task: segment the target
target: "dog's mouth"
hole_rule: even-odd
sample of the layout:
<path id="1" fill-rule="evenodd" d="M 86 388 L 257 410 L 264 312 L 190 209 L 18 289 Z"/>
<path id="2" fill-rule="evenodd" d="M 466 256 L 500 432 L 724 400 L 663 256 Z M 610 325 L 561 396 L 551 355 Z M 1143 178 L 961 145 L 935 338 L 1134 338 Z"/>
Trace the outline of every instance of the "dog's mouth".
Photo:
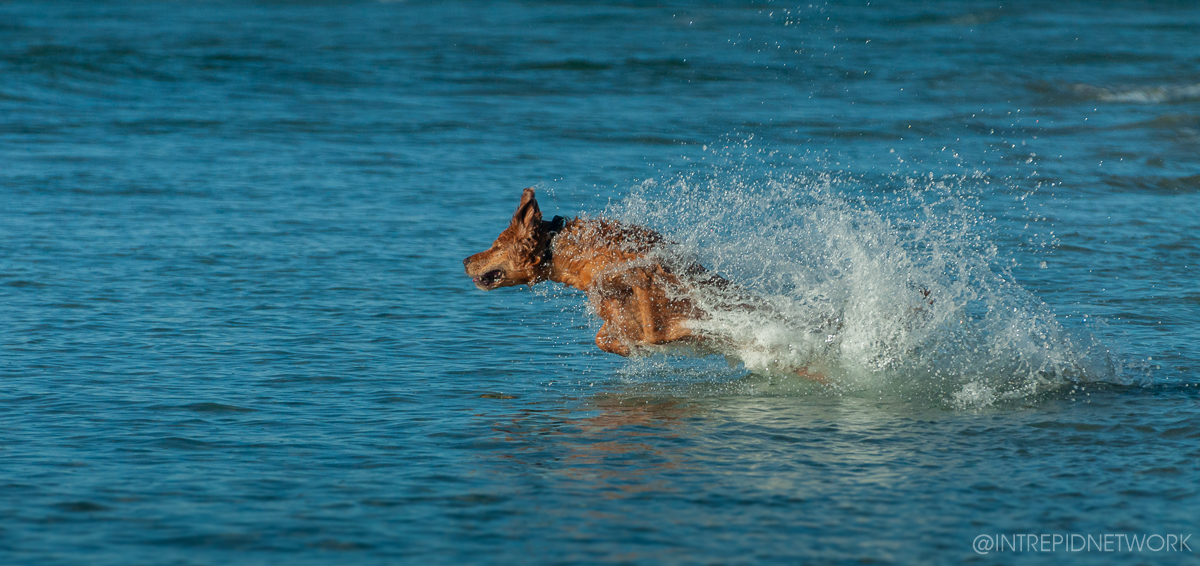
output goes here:
<path id="1" fill-rule="evenodd" d="M 484 290 L 489 290 L 494 287 L 499 280 L 503 277 L 503 271 L 498 269 L 487 272 L 477 277 L 473 278 L 473 280 L 477 287 Z"/>

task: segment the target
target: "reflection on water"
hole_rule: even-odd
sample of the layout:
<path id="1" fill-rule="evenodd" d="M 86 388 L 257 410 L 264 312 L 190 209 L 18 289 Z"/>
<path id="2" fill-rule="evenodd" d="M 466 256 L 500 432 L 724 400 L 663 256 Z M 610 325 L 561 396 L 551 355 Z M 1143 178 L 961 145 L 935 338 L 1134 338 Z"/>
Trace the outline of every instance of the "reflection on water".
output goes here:
<path id="1" fill-rule="evenodd" d="M 1024 408 L 994 407 L 967 412 L 892 399 L 884 401 L 834 395 L 710 395 L 691 398 L 645 392 L 653 383 L 616 385 L 590 396 L 567 400 L 562 408 L 510 407 L 477 415 L 504 437 L 504 446 L 482 456 L 485 467 L 501 473 L 518 496 L 536 499 L 548 489 L 573 494 L 578 508 L 538 507 L 547 523 L 511 518 L 514 531 L 552 524 L 577 545 L 595 541 L 582 533 L 613 528 L 613 520 L 638 534 L 624 550 L 641 559 L 661 559 L 670 553 L 652 542 L 681 537 L 719 556 L 729 556 L 721 546 L 724 532 L 770 529 L 770 552 L 788 556 L 853 556 L 882 533 L 910 533 L 912 538 L 879 540 L 871 548 L 900 561 L 905 556 L 927 560 L 956 547 L 957 541 L 938 537 L 932 533 L 966 533 L 994 525 L 1014 527 L 1048 521 L 1082 530 L 1102 519 L 1069 504 L 1081 483 L 1089 485 L 1088 506 L 1124 506 L 1131 497 L 1164 513 L 1159 519 L 1174 524 L 1195 525 L 1174 501 L 1196 497 L 1196 489 L 1180 492 L 1169 470 L 1177 470 L 1184 455 L 1173 439 L 1187 437 L 1186 446 L 1196 454 L 1197 428 L 1170 416 L 1171 408 L 1189 404 L 1184 390 L 1147 391 L 1137 387 L 1099 386 L 1083 400 L 1064 395 L 1027 402 Z M 1108 446 L 1157 446 L 1124 454 L 1137 465 L 1125 470 L 1097 469 L 1095 462 L 1109 452 Z M 957 510 L 967 507 L 980 516 L 978 524 L 965 523 Z M 1142 414 L 1149 403 L 1165 410 L 1153 416 Z M 696 514 L 710 518 L 697 524 Z M 1126 487 L 1140 485 L 1136 495 Z"/>
<path id="2" fill-rule="evenodd" d="M 513 415 L 499 418 L 492 427 L 510 443 L 510 449 L 496 455 L 522 465 L 551 470 L 572 480 L 589 484 L 589 488 L 605 493 L 607 497 L 625 497 L 635 493 L 672 491 L 672 485 L 659 474 L 687 470 L 689 458 L 682 450 L 690 432 L 686 419 L 701 415 L 703 409 L 699 404 L 680 399 L 664 399 L 606 393 L 587 400 L 582 408 L 574 410 L 547 411 L 523 410 Z"/>
<path id="3" fill-rule="evenodd" d="M 691 397 L 646 394 L 644 386 L 626 385 L 579 400 L 577 407 L 552 410 L 524 408 L 512 413 L 482 415 L 508 444 L 493 455 L 528 469 L 521 473 L 553 473 L 583 489 L 594 490 L 614 499 L 639 494 L 678 494 L 688 482 L 679 482 L 680 475 L 729 466 L 749 471 L 725 481 L 747 481 L 753 489 L 800 497 L 848 482 L 857 490 L 867 485 L 896 486 L 906 478 L 898 464 L 938 468 L 944 457 L 918 459 L 910 450 L 912 443 L 920 441 L 924 422 L 953 421 L 962 416 L 947 410 L 894 401 L 889 403 L 829 394 L 774 396 L 755 395 Z"/>

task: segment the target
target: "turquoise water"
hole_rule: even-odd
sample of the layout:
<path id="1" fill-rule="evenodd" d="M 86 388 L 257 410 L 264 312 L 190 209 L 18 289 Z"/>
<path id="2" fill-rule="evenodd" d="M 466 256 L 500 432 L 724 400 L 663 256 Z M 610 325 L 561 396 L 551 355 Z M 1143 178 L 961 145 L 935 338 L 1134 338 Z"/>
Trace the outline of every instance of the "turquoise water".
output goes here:
<path id="1" fill-rule="evenodd" d="M 361 2 L 166 3 L 0 3 L 0 561 L 7 564 L 654 563 L 1195 563 L 1193 551 L 974 552 L 979 534 L 1200 535 L 1197 482 L 1200 477 L 1200 285 L 1200 9 L 1189 3 L 724 3 L 715 5 Z M 773 305 L 760 313 L 717 312 L 704 330 L 728 338 L 725 356 L 655 355 L 628 360 L 599 352 L 584 295 L 552 285 L 480 293 L 462 271 L 462 257 L 483 250 L 506 224 L 525 186 L 536 186 L 546 215 L 611 216 L 657 228 L 695 258 Z M 818 365 L 834 382 L 825 388 L 774 371 L 791 362 Z M 919 288 L 933 291 L 933 307 L 911 314 Z"/>

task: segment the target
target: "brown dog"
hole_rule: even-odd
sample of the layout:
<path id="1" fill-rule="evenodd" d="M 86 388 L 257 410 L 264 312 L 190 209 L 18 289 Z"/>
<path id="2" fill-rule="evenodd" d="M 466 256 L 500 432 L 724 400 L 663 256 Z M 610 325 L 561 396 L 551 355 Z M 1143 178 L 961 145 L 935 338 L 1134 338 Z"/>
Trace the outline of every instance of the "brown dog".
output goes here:
<path id="1" fill-rule="evenodd" d="M 669 242 L 656 232 L 603 219 L 565 219 L 557 216 L 550 222 L 543 221 L 533 188 L 526 188 L 509 226 L 501 233 L 489 249 L 464 259 L 465 270 L 479 288 L 488 291 L 503 287 L 555 281 L 587 292 L 594 310 L 604 321 L 595 341 L 603 351 L 628 356 L 640 347 L 681 342 L 700 342 L 701 338 L 690 329 L 688 323 L 707 316 L 694 302 L 690 294 L 700 287 L 714 292 L 709 295 L 725 296 L 730 308 L 755 308 L 749 299 L 718 275 L 708 273 L 700 264 L 687 261 L 672 261 L 670 254 L 663 253 Z M 797 375 L 827 384 L 826 379 L 805 369 L 794 370 Z"/>
<path id="2" fill-rule="evenodd" d="M 551 222 L 544 222 L 532 188 L 527 188 L 509 226 L 497 238 L 489 250 L 468 257 L 463 261 L 466 271 L 480 289 L 487 290 L 550 280 L 586 291 L 595 310 L 604 321 L 595 342 L 603 350 L 627 357 L 639 346 L 658 345 L 695 338 L 685 323 L 702 315 L 687 296 L 689 286 L 652 254 L 667 242 L 656 232 L 601 219 L 589 220 L 556 218 Z M 691 279 L 705 271 L 698 265 L 692 265 L 685 274 Z"/>

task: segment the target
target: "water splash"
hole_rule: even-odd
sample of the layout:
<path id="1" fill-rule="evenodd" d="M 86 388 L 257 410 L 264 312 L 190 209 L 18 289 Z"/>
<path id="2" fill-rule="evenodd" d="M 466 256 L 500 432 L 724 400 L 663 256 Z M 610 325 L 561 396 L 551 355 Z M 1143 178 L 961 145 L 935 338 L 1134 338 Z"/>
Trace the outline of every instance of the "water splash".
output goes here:
<path id="1" fill-rule="evenodd" d="M 939 176 L 886 175 L 870 178 L 841 173 L 782 170 L 778 168 L 720 167 L 641 184 L 624 200 L 609 207 L 606 215 L 657 229 L 680 244 L 678 251 L 685 259 L 695 259 L 735 283 L 736 292 L 703 289 L 693 298 L 711 316 L 693 325 L 732 360 L 739 361 L 754 374 L 779 379 L 802 367 L 829 377 L 839 394 L 888 394 L 946 401 L 958 407 L 980 407 L 1007 399 L 1020 399 L 1078 382 L 1119 380 L 1120 371 L 1105 347 L 1083 330 L 1064 328 L 1052 311 L 1013 279 L 991 239 L 992 221 L 981 213 L 976 194 L 992 182 L 981 173 Z"/>

